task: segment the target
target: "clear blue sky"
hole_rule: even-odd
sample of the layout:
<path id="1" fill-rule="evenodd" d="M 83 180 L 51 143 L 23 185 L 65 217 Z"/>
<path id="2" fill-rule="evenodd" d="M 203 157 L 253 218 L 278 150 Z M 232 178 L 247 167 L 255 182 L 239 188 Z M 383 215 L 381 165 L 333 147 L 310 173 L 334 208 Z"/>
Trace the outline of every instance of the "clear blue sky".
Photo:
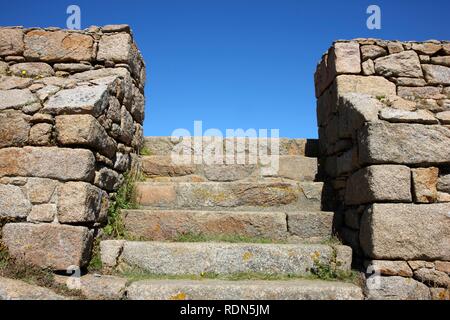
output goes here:
<path id="1" fill-rule="evenodd" d="M 146 90 L 147 98 L 145 128 L 145 135 L 170 135 L 175 128 L 185 128 L 193 131 L 193 121 L 202 119 L 204 129 L 217 128 L 224 131 L 228 128 L 280 129 L 281 137 L 317 137 L 313 75 L 318 60 L 333 40 L 366 37 L 407 40 L 450 39 L 449 16 L 450 0 L 385 0 L 366 1 L 362 0 L 327 0 L 315 1 L 295 0 L 164 0 L 155 1 L 111 0 L 76 0 L 70 1 L 38 0 L 2 1 L 0 15 L 0 25 L 49 26 L 65 27 L 67 5 L 78 4 L 82 11 L 82 29 L 92 25 L 127 23 L 131 25 L 137 42 L 146 60 L 148 80 Z M 366 8 L 371 4 L 378 4 L 382 10 L 382 30 L 368 30 L 366 26 Z"/>

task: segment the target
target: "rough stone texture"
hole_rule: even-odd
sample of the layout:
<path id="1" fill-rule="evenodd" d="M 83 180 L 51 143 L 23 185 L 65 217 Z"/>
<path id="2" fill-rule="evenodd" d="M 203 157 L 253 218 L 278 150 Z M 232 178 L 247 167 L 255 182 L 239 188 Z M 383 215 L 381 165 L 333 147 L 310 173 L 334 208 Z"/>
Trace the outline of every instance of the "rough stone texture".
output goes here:
<path id="1" fill-rule="evenodd" d="M 443 111 L 445 112 L 440 112 L 436 114 L 436 118 L 443 124 L 450 124 L 450 111 Z"/>
<path id="2" fill-rule="evenodd" d="M 22 55 L 24 48 L 23 35 L 23 31 L 19 29 L 0 29 L 0 56 L 7 56 Z"/>
<path id="3" fill-rule="evenodd" d="M 94 182 L 94 184 L 98 187 L 111 192 L 117 190 L 120 186 L 122 182 L 122 180 L 118 173 L 116 171 L 109 169 L 105 167 L 100 170 L 96 172 Z"/>
<path id="4" fill-rule="evenodd" d="M 412 111 L 402 110 L 391 108 L 383 108 L 380 113 L 380 119 L 385 120 L 389 122 L 396 123 L 408 123 L 431 124 L 438 124 L 439 122 L 431 112 L 426 110 L 422 110 Z"/>
<path id="5" fill-rule="evenodd" d="M 50 202 L 54 194 L 59 182 L 55 180 L 39 178 L 28 178 L 24 188 L 29 200 L 34 204 L 41 204 Z"/>
<path id="6" fill-rule="evenodd" d="M 317 158 L 311 158 L 295 156 L 280 156 L 279 161 L 279 167 L 278 171 L 276 175 L 277 176 L 298 181 L 315 181 L 317 173 Z"/>
<path id="7" fill-rule="evenodd" d="M 397 260 L 437 260 L 450 261 L 450 220 L 448 216 L 449 204 L 434 204 L 426 205 L 404 204 L 372 204 L 364 214 L 362 220 L 360 237 L 361 245 L 366 255 L 374 259 Z"/>
<path id="8" fill-rule="evenodd" d="M 50 268 L 54 270 L 65 270 L 73 265 L 81 267 L 86 266 L 90 258 L 90 253 L 92 242 L 92 236 L 88 229 L 84 227 L 48 224 L 9 223 L 4 226 L 2 231 L 3 241 L 7 247 L 10 255 L 15 258 L 20 259 L 43 268 Z"/>
<path id="9" fill-rule="evenodd" d="M 97 59 L 102 60 L 108 60 L 113 61 L 117 63 L 128 63 L 132 57 L 132 40 L 130 34 L 121 34 L 103 35 L 99 43 L 99 50 L 97 54 Z"/>
<path id="10" fill-rule="evenodd" d="M 29 117 L 25 116 L 20 112 L 0 112 L 0 148 L 9 147 L 20 147 L 25 145 L 28 141 L 28 137 L 30 129 L 30 125 L 28 122 Z"/>
<path id="11" fill-rule="evenodd" d="M 426 268 L 422 268 L 415 271 L 414 272 L 414 277 L 420 281 L 432 287 L 441 287 L 450 288 L 450 278 L 446 273 L 436 270 Z"/>
<path id="12" fill-rule="evenodd" d="M 49 77 L 54 75 L 54 72 L 51 66 L 46 63 L 38 62 L 32 62 L 30 63 L 19 63 L 11 66 L 10 69 L 11 73 L 16 76 L 28 77 L 32 78 L 39 77 Z"/>
<path id="13" fill-rule="evenodd" d="M 26 196 L 18 186 L 10 185 L 6 185 L 0 184 L 0 218 L 24 218 L 28 215 L 31 210 L 31 204 Z"/>
<path id="14" fill-rule="evenodd" d="M 398 89 L 398 94 L 399 96 L 404 98 L 413 100 L 422 99 L 443 99 L 446 97 L 442 93 L 440 88 L 436 87 L 427 86 L 425 87 L 409 87 L 399 86 Z"/>
<path id="15" fill-rule="evenodd" d="M 348 75 L 341 75 L 336 78 L 336 83 L 337 91 L 341 94 L 351 92 L 356 92 L 364 94 L 368 94 L 374 96 L 381 96 L 396 95 L 396 89 L 395 84 L 389 81 L 382 77 L 374 76 L 364 77 L 366 76 Z"/>
<path id="16" fill-rule="evenodd" d="M 345 194 L 345 203 L 349 205 L 355 205 L 376 202 L 409 202 L 412 200 L 411 191 L 411 172 L 409 168 L 405 166 L 393 165 L 377 165 L 367 167 L 356 172 L 349 178 Z"/>
<path id="17" fill-rule="evenodd" d="M 417 54 L 413 51 L 406 51 L 399 53 L 390 55 L 386 57 L 379 58 L 375 60 L 375 69 L 377 74 L 387 77 L 423 77 L 421 65 Z"/>
<path id="18" fill-rule="evenodd" d="M 377 272 L 381 275 L 386 276 L 394 276 L 411 277 L 413 276 L 413 272 L 406 261 L 392 261 L 374 260 L 372 261 L 368 261 L 365 265 L 367 269 L 370 265 L 372 271 Z"/>
<path id="19" fill-rule="evenodd" d="M 68 149 L 52 147 L 46 148 L 25 147 L 23 148 L 8 148 L 0 149 L 0 177 L 7 176 L 22 176 L 48 178 L 61 180 L 65 181 L 70 180 L 75 180 L 92 181 L 94 174 L 94 166 L 95 158 L 91 151 L 80 149 Z M 42 161 L 42 159 L 52 159 L 52 161 Z"/>
<path id="20" fill-rule="evenodd" d="M 361 163 L 369 164 L 382 163 L 415 164 L 424 164 L 447 163 L 450 156 L 450 129 L 440 126 L 428 126 L 417 124 L 396 124 L 370 123 L 363 128 L 360 134 L 359 141 L 360 159 Z M 398 148 L 398 141 L 402 141 L 402 148 Z"/>
<path id="21" fill-rule="evenodd" d="M 58 187 L 58 221 L 65 224 L 76 223 L 91 223 L 96 221 L 101 210 L 103 192 L 98 188 L 88 183 L 82 182 L 68 182 Z"/>
<path id="22" fill-rule="evenodd" d="M 124 300 L 128 279 L 115 276 L 92 274 L 87 274 L 75 279 L 71 277 L 64 277 L 58 276 L 57 281 L 64 285 L 65 285 L 72 290 L 80 290 L 84 297 L 85 297 L 89 300 Z"/>
<path id="23" fill-rule="evenodd" d="M 19 280 L 15 280 L 1 277 L 0 280 L 0 300 L 66 300 L 63 296 L 57 294 L 49 289 L 29 284 Z"/>
<path id="24" fill-rule="evenodd" d="M 175 240 L 180 236 L 185 234 L 202 235 L 208 237 L 239 236 L 254 238 L 281 240 L 287 238 L 286 214 L 279 212 L 270 212 L 266 213 L 256 212 L 202 211 L 134 210 L 124 212 L 123 220 L 127 231 L 131 236 L 140 239 L 161 241 L 166 240 Z"/>
<path id="25" fill-rule="evenodd" d="M 331 54 L 332 60 L 332 64 L 337 74 L 347 73 L 358 74 L 361 72 L 361 66 L 360 47 L 358 43 L 334 43 L 334 49 Z"/>
<path id="26" fill-rule="evenodd" d="M 422 168 L 412 169 L 413 194 L 416 203 L 431 203 L 436 202 L 438 196 L 437 191 L 437 185 L 439 172 L 439 168 L 432 167 L 430 168 Z"/>
<path id="27" fill-rule="evenodd" d="M 52 144 L 52 137 L 53 127 L 51 124 L 45 123 L 39 123 L 35 125 L 30 129 L 29 139 L 29 143 L 32 145 L 37 146 L 48 146 Z"/>
<path id="28" fill-rule="evenodd" d="M 33 103 L 38 102 L 37 97 L 32 94 L 30 90 L 26 89 L 14 89 L 12 90 L 0 90 L 0 111 L 7 109 L 20 109 L 25 106 L 29 105 Z"/>
<path id="29" fill-rule="evenodd" d="M 178 176 L 182 176 L 192 174 L 196 171 L 193 165 L 180 165 L 173 162 L 170 156 L 157 156 L 148 156 L 142 157 L 142 169 L 144 174 L 150 177 L 171 176 L 169 177 Z"/>
<path id="30" fill-rule="evenodd" d="M 180 281 L 149 280 L 145 281 L 139 281 L 130 285 L 127 291 L 129 300 L 362 300 L 363 296 L 360 288 L 352 284 L 332 282 L 304 280 L 284 281 L 219 281 L 215 280 L 197 281 L 190 281 L 186 280 Z"/>
<path id="31" fill-rule="evenodd" d="M 38 205 L 33 205 L 32 209 L 27 219 L 27 221 L 32 222 L 46 222 L 48 223 L 53 222 L 57 214 L 57 208 L 55 204 L 42 204 Z"/>
<path id="32" fill-rule="evenodd" d="M 361 50 L 362 58 L 364 61 L 368 59 L 375 59 L 385 55 L 387 55 L 387 50 L 382 47 L 375 45 L 363 45 L 365 46 L 361 46 Z"/>
<path id="33" fill-rule="evenodd" d="M 25 47 L 24 56 L 29 59 L 33 60 L 38 59 L 42 61 L 48 62 L 83 61 L 89 61 L 93 59 L 94 42 L 91 36 L 74 32 L 70 33 L 63 31 L 56 31 L 34 30 L 27 33 L 24 38 Z"/>
<path id="34" fill-rule="evenodd" d="M 302 239 L 315 238 L 320 238 L 325 239 L 330 238 L 332 234 L 332 229 L 334 213 L 330 212 L 288 212 L 287 215 L 287 224 L 289 233 L 298 237 Z"/>
<path id="35" fill-rule="evenodd" d="M 440 176 L 438 181 L 437 188 L 440 191 L 450 193 L 450 172 L 449 174 L 445 174 Z"/>
<path id="36" fill-rule="evenodd" d="M 442 45 L 430 42 L 427 42 L 423 43 L 414 43 L 411 48 L 421 54 L 428 55 L 433 55 L 437 52 L 442 48 Z"/>
<path id="37" fill-rule="evenodd" d="M 372 288 L 366 288 L 365 292 L 367 299 L 372 300 L 430 300 L 431 297 L 429 288 L 423 284 L 410 278 L 406 278 L 397 276 L 387 277 L 373 276 L 370 281 L 374 283 L 379 283 Z"/>
<path id="38" fill-rule="evenodd" d="M 428 65 L 424 64 L 422 66 L 425 76 L 425 78 L 429 84 L 446 85 L 450 85 L 450 68 L 448 67 L 436 65 Z"/>
<path id="39" fill-rule="evenodd" d="M 442 301 L 447 300 L 447 301 L 450 300 L 450 289 L 444 288 L 430 288 L 431 296 L 432 300 Z"/>
<path id="40" fill-rule="evenodd" d="M 443 272 L 444 272 L 450 275 L 450 262 L 438 261 L 437 262 L 436 260 L 435 265 L 436 270 Z"/>
<path id="41" fill-rule="evenodd" d="M 177 275 L 197 275 L 203 272 L 210 272 L 218 274 L 233 274 L 243 272 L 259 272 L 273 274 L 286 274 L 307 275 L 315 265 L 316 257 L 321 263 L 330 264 L 333 254 L 332 248 L 326 245 L 262 244 L 238 244 L 216 243 L 174 243 L 152 242 L 125 242 L 120 259 L 122 263 L 140 268 L 154 274 Z"/>
<path id="42" fill-rule="evenodd" d="M 100 253 L 101 257 L 102 265 L 105 269 L 110 269 L 116 267 L 118 263 L 118 259 L 122 252 L 125 241 L 123 240 L 110 240 L 106 241 L 100 241 Z"/>
<path id="43" fill-rule="evenodd" d="M 111 137 L 109 137 L 105 130 L 93 116 L 89 115 L 65 115 L 56 117 L 56 123 L 57 141 L 63 145 L 82 145 L 91 147 L 108 157 L 111 158 L 116 154 L 117 144 Z"/>
<path id="44" fill-rule="evenodd" d="M 103 85 L 96 86 L 82 86 L 72 89 L 61 90 L 49 99 L 44 105 L 43 112 L 54 114 L 90 114 L 96 117 L 100 115 L 106 108 L 108 100 L 108 94 L 107 87 Z"/>

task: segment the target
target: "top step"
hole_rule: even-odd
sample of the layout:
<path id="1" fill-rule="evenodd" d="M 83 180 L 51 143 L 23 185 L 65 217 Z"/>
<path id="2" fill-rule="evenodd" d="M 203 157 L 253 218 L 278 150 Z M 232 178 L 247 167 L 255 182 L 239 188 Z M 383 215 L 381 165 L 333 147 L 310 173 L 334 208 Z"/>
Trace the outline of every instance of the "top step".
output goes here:
<path id="1" fill-rule="evenodd" d="M 226 153 L 227 149 L 233 148 L 234 154 L 242 152 L 248 154 L 255 146 L 263 149 L 266 154 L 293 155 L 311 157 L 318 157 L 319 151 L 318 140 L 314 139 L 265 138 L 230 138 L 208 137 L 183 137 L 179 138 L 173 137 L 145 137 L 144 144 L 148 154 L 146 155 L 170 155 L 175 150 L 182 148 L 186 151 L 194 154 L 194 150 L 202 146 L 203 150 L 214 147 L 220 144 L 224 154 Z"/>

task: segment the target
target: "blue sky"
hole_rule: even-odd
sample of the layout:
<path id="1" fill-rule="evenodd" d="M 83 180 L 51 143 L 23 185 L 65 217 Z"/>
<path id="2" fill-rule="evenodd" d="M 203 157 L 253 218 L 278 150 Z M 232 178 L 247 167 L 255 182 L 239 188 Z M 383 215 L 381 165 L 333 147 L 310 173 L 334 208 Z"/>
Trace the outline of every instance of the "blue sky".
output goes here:
<path id="1" fill-rule="evenodd" d="M 359 0 L 338 1 L 264 0 L 181 0 L 138 1 L 128 0 L 75 0 L 71 1 L 33 0 L 9 1 L 3 0 L 0 16 L 0 25 L 47 26 L 66 27 L 66 7 L 71 4 L 80 5 L 82 14 L 82 29 L 92 25 L 127 23 L 131 25 L 137 42 L 147 63 L 147 70 L 145 135 L 170 135 L 176 128 L 185 128 L 193 132 L 194 120 L 203 120 L 203 128 L 234 129 L 280 129 L 280 136 L 317 138 L 313 75 L 318 60 L 334 40 L 361 37 L 371 37 L 406 40 L 450 39 L 449 19 L 450 0 L 432 0 L 428 1 L 404 0 L 371 1 Z M 366 8 L 372 4 L 380 5 L 382 12 L 382 30 L 368 30 L 366 26 Z"/>

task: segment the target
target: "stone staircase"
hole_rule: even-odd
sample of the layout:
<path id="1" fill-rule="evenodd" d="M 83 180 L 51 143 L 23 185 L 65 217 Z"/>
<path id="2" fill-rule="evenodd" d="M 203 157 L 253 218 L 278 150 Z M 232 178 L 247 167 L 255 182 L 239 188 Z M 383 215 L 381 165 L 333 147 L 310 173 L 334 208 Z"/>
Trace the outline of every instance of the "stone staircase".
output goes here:
<path id="1" fill-rule="evenodd" d="M 140 208 L 136 210 L 124 210 L 122 216 L 127 235 L 139 241 L 123 240 L 101 241 L 102 264 L 107 268 L 116 268 L 120 270 L 138 270 L 149 275 L 149 280 L 136 281 L 128 288 L 128 298 L 135 299 L 362 299 L 362 293 L 359 287 L 347 282 L 312 280 L 305 279 L 321 269 L 330 267 L 343 272 L 350 270 L 352 255 L 351 248 L 331 243 L 333 219 L 333 212 L 322 211 L 323 183 L 318 181 L 316 141 L 297 139 L 279 139 L 279 169 L 275 172 L 269 172 L 259 163 L 249 163 L 249 157 L 243 164 L 174 164 L 170 155 L 171 150 L 177 145 L 167 137 L 146 138 L 145 144 L 148 155 L 141 157 L 142 170 L 146 180 L 136 184 L 136 195 Z M 241 151 L 249 156 L 248 139 Z"/>

